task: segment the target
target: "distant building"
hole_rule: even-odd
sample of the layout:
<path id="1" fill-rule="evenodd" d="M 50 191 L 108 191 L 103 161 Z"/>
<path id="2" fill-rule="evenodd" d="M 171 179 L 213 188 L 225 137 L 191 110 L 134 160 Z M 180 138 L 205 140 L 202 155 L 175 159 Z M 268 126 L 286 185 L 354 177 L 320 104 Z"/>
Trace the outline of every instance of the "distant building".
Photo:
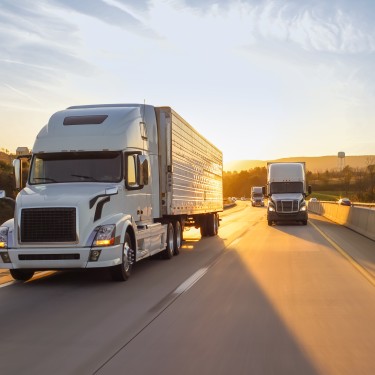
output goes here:
<path id="1" fill-rule="evenodd" d="M 17 147 L 16 151 L 16 155 L 18 156 L 22 155 L 26 155 L 30 154 L 30 149 L 29 151 L 28 147 Z"/>

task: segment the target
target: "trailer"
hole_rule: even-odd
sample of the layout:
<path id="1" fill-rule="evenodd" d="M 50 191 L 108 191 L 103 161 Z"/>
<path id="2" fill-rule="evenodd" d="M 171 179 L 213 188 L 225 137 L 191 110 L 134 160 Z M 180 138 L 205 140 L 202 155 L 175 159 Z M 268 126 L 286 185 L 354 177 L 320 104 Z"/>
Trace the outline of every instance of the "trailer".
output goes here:
<path id="1" fill-rule="evenodd" d="M 103 104 L 95 105 L 73 106 L 52 115 L 47 125 L 42 128 L 36 138 L 30 159 L 30 169 L 26 185 L 17 195 L 14 218 L 4 223 L 0 228 L 0 268 L 8 268 L 14 279 L 29 280 L 37 270 L 65 269 L 108 268 L 114 280 L 125 281 L 130 275 L 132 267 L 136 262 L 158 253 L 169 259 L 178 254 L 183 240 L 183 231 L 186 226 L 200 228 L 202 236 L 214 236 L 218 234 L 219 214 L 223 209 L 222 188 L 222 152 L 200 134 L 170 107 L 158 107 L 140 104 Z M 22 156 L 14 162 L 17 188 L 21 188 L 22 161 Z"/>

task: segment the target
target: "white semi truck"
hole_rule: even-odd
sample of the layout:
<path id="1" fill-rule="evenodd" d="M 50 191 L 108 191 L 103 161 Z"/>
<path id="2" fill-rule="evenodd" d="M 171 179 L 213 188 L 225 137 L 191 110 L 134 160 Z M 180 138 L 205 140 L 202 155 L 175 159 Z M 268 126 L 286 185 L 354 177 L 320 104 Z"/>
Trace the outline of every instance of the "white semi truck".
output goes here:
<path id="1" fill-rule="evenodd" d="M 256 206 L 264 206 L 264 197 L 263 190 L 261 186 L 255 186 L 251 188 L 251 203 L 253 207 Z"/>
<path id="2" fill-rule="evenodd" d="M 130 275 L 132 265 L 142 259 L 161 252 L 167 260 L 178 253 L 183 239 L 183 228 L 192 226 L 200 229 L 202 236 L 213 236 L 218 233 L 219 213 L 223 210 L 222 187 L 222 152 L 202 136 L 171 108 L 139 104 L 73 106 L 53 114 L 48 123 L 38 134 L 33 147 L 27 184 L 17 195 L 14 218 L 4 223 L 0 228 L 0 268 L 8 268 L 14 279 L 29 280 L 36 270 L 82 269 L 100 267 L 109 269 L 114 280 L 125 281 Z M 22 159 L 16 159 L 14 164 L 17 187 L 21 187 Z"/>
<path id="3" fill-rule="evenodd" d="M 268 225 L 282 221 L 297 221 L 306 226 L 308 218 L 307 206 L 305 200 L 306 196 L 311 194 L 311 186 L 307 186 L 306 181 L 306 171 L 304 162 L 282 163 L 277 163 L 271 162 L 267 164 L 267 187 L 263 189 L 266 196 L 268 196 L 268 202 L 267 215 Z"/>

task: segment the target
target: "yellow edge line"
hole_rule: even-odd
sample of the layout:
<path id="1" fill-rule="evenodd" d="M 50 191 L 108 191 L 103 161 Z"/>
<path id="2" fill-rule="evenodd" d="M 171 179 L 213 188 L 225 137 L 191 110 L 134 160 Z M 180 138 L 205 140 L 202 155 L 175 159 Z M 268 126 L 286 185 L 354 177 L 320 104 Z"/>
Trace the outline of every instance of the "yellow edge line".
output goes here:
<path id="1" fill-rule="evenodd" d="M 348 260 L 351 265 L 367 279 L 374 287 L 375 285 L 375 279 L 373 275 L 369 272 L 344 250 L 335 242 L 331 239 L 315 224 L 310 221 L 309 222 L 329 243 L 347 260 Z"/>

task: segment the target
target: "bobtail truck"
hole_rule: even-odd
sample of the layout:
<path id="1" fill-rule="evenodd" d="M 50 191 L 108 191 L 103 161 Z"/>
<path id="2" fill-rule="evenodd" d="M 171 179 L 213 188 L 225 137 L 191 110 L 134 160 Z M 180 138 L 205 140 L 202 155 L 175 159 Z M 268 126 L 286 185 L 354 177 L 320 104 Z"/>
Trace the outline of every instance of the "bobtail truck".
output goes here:
<path id="1" fill-rule="evenodd" d="M 267 217 L 268 225 L 283 221 L 296 221 L 306 225 L 308 220 L 308 216 L 307 207 L 305 199 L 307 195 L 311 194 L 311 186 L 307 186 L 306 181 L 306 169 L 304 162 L 282 163 L 277 163 L 271 162 L 267 164 L 267 186 L 263 188 L 263 192 L 268 198 Z"/>
<path id="2" fill-rule="evenodd" d="M 140 104 L 106 104 L 74 106 L 55 113 L 37 135 L 29 160 L 30 168 L 26 185 L 19 193 L 16 199 L 14 218 L 4 223 L 0 228 L 0 268 L 8 268 L 14 279 L 27 280 L 38 270 L 84 269 L 89 268 L 108 268 L 114 280 L 123 281 L 129 278 L 133 264 L 160 252 L 167 259 L 179 253 L 185 227 L 200 228 L 202 236 L 214 236 L 218 233 L 219 213 L 223 210 L 222 187 L 222 152 L 200 134 L 170 107 L 158 107 Z M 24 159 L 15 159 L 14 165 L 17 187 L 21 188 Z"/>

